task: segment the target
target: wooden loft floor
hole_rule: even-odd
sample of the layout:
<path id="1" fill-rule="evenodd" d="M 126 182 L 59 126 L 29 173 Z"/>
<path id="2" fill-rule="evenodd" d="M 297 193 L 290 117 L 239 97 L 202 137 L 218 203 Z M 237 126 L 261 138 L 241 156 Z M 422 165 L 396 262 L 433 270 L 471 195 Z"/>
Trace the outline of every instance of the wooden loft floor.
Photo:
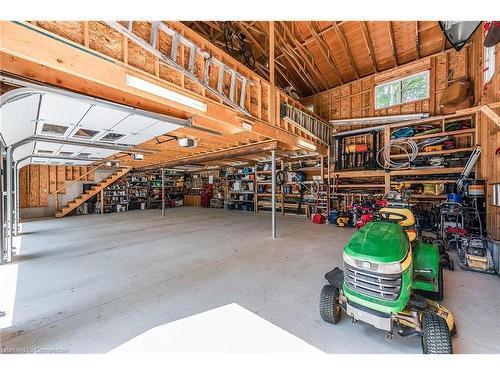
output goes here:
<path id="1" fill-rule="evenodd" d="M 327 155 L 328 144 L 296 123 L 280 116 L 279 104 L 286 103 L 314 119 L 322 121 L 296 101 L 277 89 L 271 92 L 271 84 L 232 58 L 181 23 L 169 22 L 168 27 L 189 40 L 239 74 L 248 78 L 250 82 L 245 99 L 246 114 L 231 107 L 196 80 L 186 77 L 182 70 L 165 64 L 162 60 L 129 38 L 115 31 L 104 22 L 2 22 L 2 31 L 0 43 L 0 60 L 3 72 L 139 108 L 182 118 L 192 118 L 196 128 L 181 128 L 169 135 L 177 137 L 188 137 L 197 140 L 198 146 L 191 149 L 179 147 L 176 142 L 165 142 L 169 137 L 154 139 L 139 146 L 157 151 L 154 155 L 139 163 L 124 156 L 123 162 L 135 166 L 171 161 L 178 163 L 182 160 L 225 150 L 230 152 L 241 147 L 247 148 L 250 153 L 260 152 L 261 142 L 274 141 L 275 147 L 282 150 L 297 151 L 302 150 L 297 141 L 302 140 L 315 146 L 319 154 Z M 130 87 L 125 83 L 128 74 L 206 104 L 206 112 Z M 209 84 L 217 79 L 217 69 L 203 70 L 203 61 L 196 61 L 198 75 L 208 74 Z M 150 33 L 152 25 L 147 22 L 134 22 L 134 33 L 138 35 Z M 172 39 L 160 33 L 157 40 L 159 50 L 171 47 Z M 188 63 L 187 48 L 179 45 L 178 62 L 181 66 Z M 228 90 L 232 77 L 225 75 L 222 84 L 222 90 Z M 241 95 L 241 85 L 236 87 L 237 94 Z M 246 128 L 241 127 L 243 122 L 251 125 Z"/>

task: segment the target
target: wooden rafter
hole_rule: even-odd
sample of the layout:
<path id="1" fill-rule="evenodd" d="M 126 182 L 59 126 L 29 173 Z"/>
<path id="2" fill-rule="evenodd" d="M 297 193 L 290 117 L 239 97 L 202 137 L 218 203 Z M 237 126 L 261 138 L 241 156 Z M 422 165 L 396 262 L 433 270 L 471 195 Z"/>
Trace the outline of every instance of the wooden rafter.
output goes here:
<path id="1" fill-rule="evenodd" d="M 334 57 L 327 45 L 321 36 L 319 36 L 314 26 L 312 21 L 308 21 L 308 26 L 311 33 L 316 39 L 320 50 L 325 60 L 336 77 L 340 84 L 344 84 L 344 81 Z"/>
<path id="2" fill-rule="evenodd" d="M 337 34 L 340 40 L 344 50 L 348 56 L 349 61 L 352 68 L 355 74 L 358 79 L 360 78 L 359 72 L 355 63 L 355 61 L 353 57 L 352 52 L 342 31 L 335 21 L 332 22 L 333 27 Z"/>
<path id="3" fill-rule="evenodd" d="M 397 56 L 394 39 L 394 35 L 391 21 L 386 21 L 387 26 L 389 35 L 390 41 L 391 50 L 394 63 L 394 67 L 398 66 Z"/>
<path id="4" fill-rule="evenodd" d="M 415 43 L 416 55 L 416 59 L 420 59 L 420 49 L 419 42 L 420 44 L 419 37 L 419 22 L 417 21 L 415 21 Z"/>
<path id="5" fill-rule="evenodd" d="M 290 52 L 290 48 L 284 39 L 279 31 L 275 29 L 275 33 L 277 38 L 279 42 L 277 46 L 279 46 L 282 51 L 284 51 L 283 55 L 295 72 L 296 72 L 297 76 L 301 78 L 308 87 L 312 87 L 315 92 L 320 92 L 319 88 L 316 85 L 313 80 L 303 66 L 301 66 L 300 62 L 295 55 Z M 270 38 L 267 31 L 264 27 L 263 29 L 267 39 Z"/>
<path id="6" fill-rule="evenodd" d="M 286 36 L 288 37 L 288 41 L 290 45 L 294 46 L 298 46 L 298 51 L 299 55 L 304 61 L 304 62 L 309 68 L 317 77 L 316 83 L 319 79 L 320 84 L 325 90 L 328 89 L 328 86 L 325 79 L 312 60 L 311 61 L 312 56 L 309 51 L 306 50 L 296 39 L 289 29 L 284 21 L 280 22 L 281 26 L 282 26 Z"/>
<path id="7" fill-rule="evenodd" d="M 369 56 L 371 60 L 373 67 L 375 73 L 378 73 L 378 69 L 374 51 L 372 41 L 368 31 L 368 29 L 365 21 L 359 21 L 361 29 L 363 34 L 364 40 L 368 50 Z"/>

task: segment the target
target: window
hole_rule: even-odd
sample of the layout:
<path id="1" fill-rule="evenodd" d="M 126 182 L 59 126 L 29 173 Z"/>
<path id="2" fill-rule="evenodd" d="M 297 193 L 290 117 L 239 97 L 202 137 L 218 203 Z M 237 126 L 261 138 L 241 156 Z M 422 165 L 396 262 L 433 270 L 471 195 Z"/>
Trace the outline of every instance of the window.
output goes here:
<path id="1" fill-rule="evenodd" d="M 64 135 L 68 127 L 59 125 L 55 125 L 46 123 L 44 123 L 42 128 L 41 131 L 42 134 L 55 135 L 60 136 Z"/>
<path id="2" fill-rule="evenodd" d="M 491 47 L 485 47 L 484 50 L 484 70 L 483 68 L 484 74 L 484 78 L 483 80 L 485 84 L 489 82 L 495 73 L 495 46 Z"/>
<path id="3" fill-rule="evenodd" d="M 40 150 L 42 149 L 36 151 L 38 155 L 39 154 L 48 155 L 52 155 L 53 153 L 53 151 L 47 150 Z"/>
<path id="4" fill-rule="evenodd" d="M 378 85 L 375 88 L 375 109 L 379 109 L 401 104 L 412 101 L 424 99 L 429 97 L 429 70 L 403 78 Z"/>
<path id="5" fill-rule="evenodd" d="M 122 134 L 114 133 L 110 132 L 100 139 L 101 141 L 108 142 L 114 142 L 124 137 L 126 135 Z"/>

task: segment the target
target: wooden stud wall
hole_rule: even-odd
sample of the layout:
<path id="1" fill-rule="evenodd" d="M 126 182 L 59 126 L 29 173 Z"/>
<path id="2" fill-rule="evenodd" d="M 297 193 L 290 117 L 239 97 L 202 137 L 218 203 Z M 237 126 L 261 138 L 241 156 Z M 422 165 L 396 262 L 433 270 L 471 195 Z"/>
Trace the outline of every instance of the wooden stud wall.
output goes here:
<path id="1" fill-rule="evenodd" d="M 48 207 L 49 195 L 64 187 L 66 181 L 72 181 L 77 179 L 88 171 L 93 167 L 56 166 L 42 165 L 37 165 L 33 164 L 21 168 L 19 175 L 19 182 L 20 192 L 19 197 L 20 208 Z M 93 171 L 84 179 L 87 181 L 94 181 L 95 177 Z M 65 190 L 59 192 L 64 195 Z"/>
<path id="2" fill-rule="evenodd" d="M 433 115 L 439 114 L 439 103 L 443 90 L 451 83 L 463 77 L 468 77 L 472 79 L 470 59 L 473 50 L 470 45 L 459 52 L 451 50 L 435 56 L 422 59 L 394 69 L 366 77 L 309 97 L 301 101 L 307 106 L 313 104 L 316 113 L 321 117 L 328 120 L 348 119 L 362 117 L 409 114 L 424 112 Z M 375 109 L 374 96 L 375 86 L 382 83 L 426 70 L 430 70 L 430 94 L 429 98 L 377 110 Z M 348 130 L 348 126 L 341 129 Z"/>
<path id="3" fill-rule="evenodd" d="M 495 153 L 500 147 L 500 127 L 480 111 L 478 115 L 479 138 L 479 142 L 482 146 L 482 154 L 479 165 L 478 172 L 479 178 L 487 180 L 487 221 L 486 225 L 488 233 L 497 240 L 500 240 L 500 207 L 496 207 L 492 205 L 492 198 L 491 185 L 495 183 L 500 183 L 500 156 Z M 471 63 L 472 68 L 475 72 L 477 83 L 475 86 L 475 93 L 476 97 L 481 97 L 481 104 L 488 104 L 500 102 L 500 46 L 496 45 L 496 72 L 490 82 L 484 85 L 483 76 L 483 61 L 484 57 L 483 38 L 483 33 L 478 33 L 475 37 L 473 45 L 473 57 Z M 497 108 L 495 112 L 500 114 Z"/>

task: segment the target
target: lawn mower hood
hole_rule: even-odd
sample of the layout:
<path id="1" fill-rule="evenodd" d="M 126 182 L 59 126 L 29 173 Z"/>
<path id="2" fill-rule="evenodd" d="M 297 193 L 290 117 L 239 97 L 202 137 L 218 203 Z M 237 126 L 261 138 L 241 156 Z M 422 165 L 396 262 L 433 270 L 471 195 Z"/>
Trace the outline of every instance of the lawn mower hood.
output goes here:
<path id="1" fill-rule="evenodd" d="M 394 223 L 379 221 L 374 221 L 368 223 L 354 234 L 344 248 L 344 261 L 351 259 L 361 263 L 364 262 L 381 264 L 389 263 L 402 262 L 407 255 L 410 249 L 410 242 L 407 234 L 404 229 L 399 225 Z M 363 266 L 363 263 L 357 266 Z"/>

